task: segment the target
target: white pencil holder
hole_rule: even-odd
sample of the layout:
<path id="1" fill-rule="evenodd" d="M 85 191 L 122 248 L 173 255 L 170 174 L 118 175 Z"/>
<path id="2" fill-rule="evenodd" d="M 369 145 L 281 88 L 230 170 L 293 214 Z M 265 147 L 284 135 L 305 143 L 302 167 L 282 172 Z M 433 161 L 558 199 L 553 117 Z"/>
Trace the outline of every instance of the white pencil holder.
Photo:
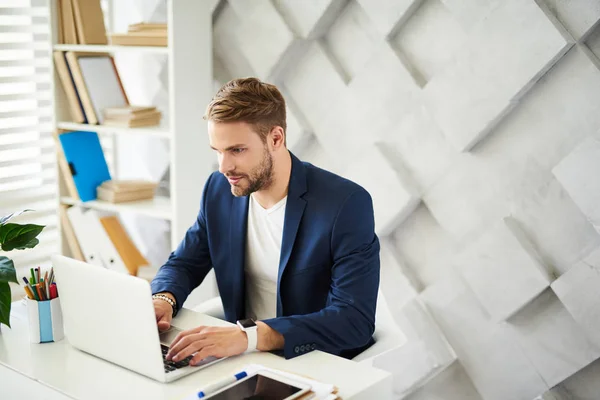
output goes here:
<path id="1" fill-rule="evenodd" d="M 60 297 L 51 300 L 39 301 L 27 299 L 27 309 L 29 325 L 30 339 L 30 343 L 37 343 L 56 342 L 64 338 L 62 313 L 60 305 Z"/>

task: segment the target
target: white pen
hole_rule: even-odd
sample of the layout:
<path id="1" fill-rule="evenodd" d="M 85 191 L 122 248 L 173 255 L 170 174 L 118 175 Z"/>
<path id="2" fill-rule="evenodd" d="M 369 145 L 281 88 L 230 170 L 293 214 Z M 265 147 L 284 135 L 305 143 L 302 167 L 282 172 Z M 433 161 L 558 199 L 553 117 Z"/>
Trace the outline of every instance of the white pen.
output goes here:
<path id="1" fill-rule="evenodd" d="M 243 371 L 234 375 L 212 384 L 204 388 L 198 392 L 197 397 L 199 398 L 203 398 L 223 388 L 228 385 L 246 377 L 247 373 Z"/>

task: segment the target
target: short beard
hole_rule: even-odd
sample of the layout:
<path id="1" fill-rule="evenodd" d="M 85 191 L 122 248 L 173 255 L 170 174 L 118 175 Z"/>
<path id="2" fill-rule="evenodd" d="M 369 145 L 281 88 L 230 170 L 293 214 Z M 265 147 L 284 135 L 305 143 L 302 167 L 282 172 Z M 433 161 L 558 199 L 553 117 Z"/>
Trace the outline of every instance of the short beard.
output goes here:
<path id="1" fill-rule="evenodd" d="M 245 196 L 249 196 L 250 194 L 260 190 L 268 189 L 273 184 L 273 159 L 267 148 L 265 146 L 264 157 L 260 164 L 253 170 L 250 173 L 247 177 L 249 183 L 247 187 L 245 188 L 238 186 L 231 186 L 231 191 L 234 196 L 238 197 Z"/>

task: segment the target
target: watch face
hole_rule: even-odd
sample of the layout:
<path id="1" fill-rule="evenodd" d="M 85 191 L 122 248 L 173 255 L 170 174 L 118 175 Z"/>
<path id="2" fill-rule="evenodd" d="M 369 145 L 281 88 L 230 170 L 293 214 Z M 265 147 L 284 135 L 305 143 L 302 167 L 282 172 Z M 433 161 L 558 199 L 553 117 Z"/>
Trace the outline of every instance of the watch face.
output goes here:
<path id="1" fill-rule="evenodd" d="M 256 325 L 256 323 L 251 319 L 243 319 L 245 320 L 240 320 L 238 321 L 241 326 L 246 329 L 249 328 L 255 327 Z"/>

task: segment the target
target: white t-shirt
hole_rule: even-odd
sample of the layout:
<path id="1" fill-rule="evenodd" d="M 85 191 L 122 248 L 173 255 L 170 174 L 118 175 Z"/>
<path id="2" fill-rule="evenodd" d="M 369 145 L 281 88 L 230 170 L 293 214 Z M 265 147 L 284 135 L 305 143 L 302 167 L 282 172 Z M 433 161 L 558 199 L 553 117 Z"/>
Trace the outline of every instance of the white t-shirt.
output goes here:
<path id="1" fill-rule="evenodd" d="M 277 281 L 286 204 L 287 196 L 269 209 L 264 209 L 250 194 L 247 230 L 245 271 L 246 283 L 246 317 L 261 320 L 276 317 L 276 308 Z"/>

